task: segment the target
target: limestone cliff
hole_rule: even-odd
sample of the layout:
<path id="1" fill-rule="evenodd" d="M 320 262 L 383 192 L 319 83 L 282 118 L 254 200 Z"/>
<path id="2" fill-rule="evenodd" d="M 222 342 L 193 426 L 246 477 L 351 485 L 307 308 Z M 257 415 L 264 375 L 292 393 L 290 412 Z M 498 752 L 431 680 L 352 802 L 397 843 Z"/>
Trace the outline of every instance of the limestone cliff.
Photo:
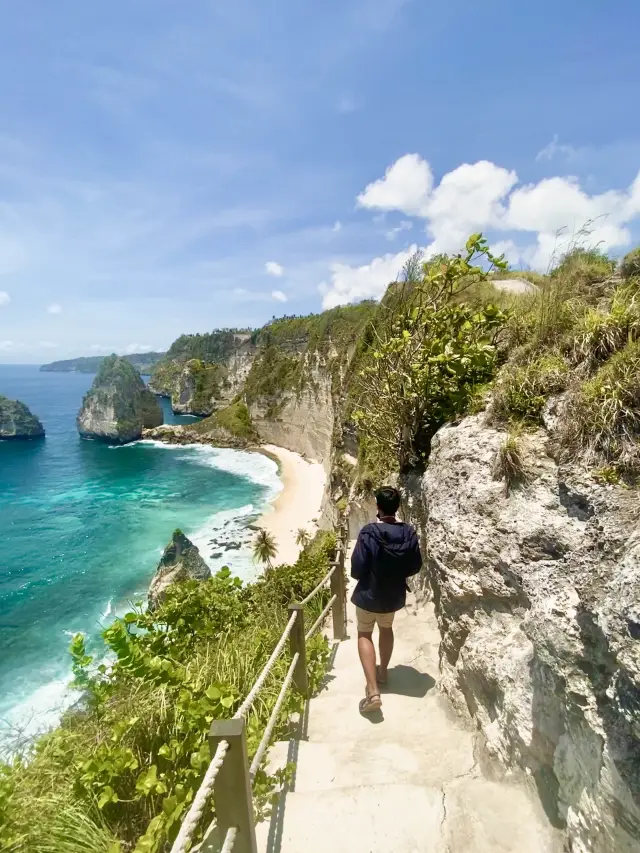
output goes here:
<path id="1" fill-rule="evenodd" d="M 441 685 L 460 712 L 471 716 L 485 737 L 488 749 L 507 766 L 520 766 L 533 775 L 547 813 L 556 825 L 566 827 L 569 849 L 575 853 L 629 853 L 640 849 L 640 504 L 637 491 L 599 483 L 575 465 L 560 466 L 547 454 L 547 434 L 542 430 L 522 438 L 526 477 L 509 491 L 496 473 L 496 458 L 505 435 L 486 425 L 481 414 L 440 430 L 435 437 L 427 470 L 413 499 L 426 508 L 427 561 L 441 635 Z"/>
<path id="2" fill-rule="evenodd" d="M 165 600 L 167 588 L 178 581 L 191 580 L 205 580 L 211 576 L 209 568 L 201 556 L 198 549 L 179 529 L 173 532 L 172 539 L 166 547 L 148 591 L 148 604 L 150 611 L 155 609 Z"/>
<path id="3" fill-rule="evenodd" d="M 104 360 L 95 378 L 91 390 L 85 395 L 77 420 L 78 431 L 82 437 L 102 440 L 115 443 L 125 443 L 140 438 L 144 427 L 158 427 L 163 421 L 162 412 L 155 397 L 146 387 L 135 368 L 126 359 L 113 355 Z"/>
<path id="4" fill-rule="evenodd" d="M 255 350 L 250 334 L 238 332 L 231 333 L 226 331 L 203 335 L 183 336 L 171 347 L 166 356 L 155 368 L 148 387 L 156 393 L 170 398 L 174 413 L 208 416 L 218 409 L 223 408 L 235 398 L 243 386 L 255 356 Z M 193 353 L 197 353 L 199 357 L 188 357 Z"/>
<path id="5" fill-rule="evenodd" d="M 31 413 L 27 406 L 21 402 L 12 400 L 0 395 L 0 440 L 8 439 L 25 440 L 45 437 L 45 431 L 39 419 Z"/>

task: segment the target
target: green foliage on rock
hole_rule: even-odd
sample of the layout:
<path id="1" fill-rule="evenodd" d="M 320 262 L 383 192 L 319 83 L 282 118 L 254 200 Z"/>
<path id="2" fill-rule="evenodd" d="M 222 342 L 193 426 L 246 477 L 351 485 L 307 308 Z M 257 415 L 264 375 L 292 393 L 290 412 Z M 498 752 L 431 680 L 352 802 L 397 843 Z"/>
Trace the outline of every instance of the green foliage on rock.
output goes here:
<path id="1" fill-rule="evenodd" d="M 579 451 L 586 451 L 587 460 L 593 463 L 615 463 L 621 469 L 634 475 L 640 472 L 640 340 L 630 342 L 599 368 L 593 377 L 581 383 L 570 396 L 563 432 L 563 440 L 566 446 Z"/>
<path id="2" fill-rule="evenodd" d="M 0 439 L 19 439 L 42 438 L 45 433 L 41 422 L 29 409 L 25 404 L 17 400 L 12 400 L 0 394 Z"/>
<path id="3" fill-rule="evenodd" d="M 82 406 L 77 419 L 78 430 L 82 436 L 117 442 L 126 442 L 140 437 L 143 428 L 159 426 L 163 421 L 162 412 L 154 395 L 150 392 L 134 367 L 125 359 L 112 354 L 104 360 L 100 367 L 89 392 L 84 396 Z"/>
<path id="4" fill-rule="evenodd" d="M 216 424 L 220 427 L 241 438 L 251 441 L 257 440 L 257 434 L 249 413 L 248 407 L 244 401 L 238 400 L 226 407 L 214 413 L 213 418 Z"/>
<path id="5" fill-rule="evenodd" d="M 540 424 L 543 409 L 549 395 L 563 391 L 566 387 L 569 375 L 568 365 L 560 355 L 548 352 L 523 364 L 510 364 L 503 369 L 494 387 L 492 414 L 497 420 L 512 421 L 521 421 L 531 424 Z"/>
<path id="6" fill-rule="evenodd" d="M 166 354 L 166 360 L 187 361 L 191 359 L 198 359 L 202 361 L 211 363 L 223 361 L 231 355 L 238 347 L 237 335 L 242 333 L 237 330 L 226 329 L 213 331 L 213 333 L 182 335 L 173 342 Z"/>
<path id="7" fill-rule="evenodd" d="M 202 779 L 210 759 L 207 736 L 212 719 L 232 717 L 273 650 L 289 617 L 287 603 L 305 596 L 325 574 L 335 549 L 335 537 L 323 536 L 306 549 L 294 566 L 276 567 L 255 583 L 244 586 L 225 569 L 206 581 L 187 581 L 170 588 L 162 605 L 152 613 L 136 610 L 115 621 L 103 634 L 113 663 L 99 665 L 87 649 L 82 635 L 74 637 L 71 647 L 76 682 L 84 692 L 84 701 L 65 715 L 61 725 L 7 765 L 0 766 L 0 849 L 13 852 L 47 850 L 66 853 L 125 853 L 157 853 L 168 849 Z M 289 664 L 286 654 L 277 663 L 248 719 L 248 750 L 254 754 Z M 311 688 L 317 689 L 325 672 L 329 652 L 327 642 L 318 635 L 308 641 L 307 650 Z M 260 770 L 254 787 L 257 807 L 263 809 L 279 780 Z M 290 691 L 284 703 L 273 738 L 283 737 L 290 714 L 302 709 L 303 699 Z M 330 593 L 324 589 L 307 608 L 309 625 L 318 616 Z M 199 829 L 203 831 L 213 817 L 209 806 Z M 52 838 L 64 839 L 64 847 L 51 847 Z"/>

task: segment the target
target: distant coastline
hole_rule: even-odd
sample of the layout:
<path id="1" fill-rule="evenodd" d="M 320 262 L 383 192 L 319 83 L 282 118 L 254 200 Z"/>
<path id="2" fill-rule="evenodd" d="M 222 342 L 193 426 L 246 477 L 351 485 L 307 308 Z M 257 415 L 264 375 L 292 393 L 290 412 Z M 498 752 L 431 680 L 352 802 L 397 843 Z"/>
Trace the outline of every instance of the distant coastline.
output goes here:
<path id="1" fill-rule="evenodd" d="M 88 356 L 56 361 L 41 365 L 39 369 L 43 372 L 68 372 L 90 374 L 96 374 L 106 356 Z M 154 366 L 165 356 L 165 352 L 148 352 L 146 353 L 136 353 L 125 355 L 124 358 L 132 364 L 141 374 L 146 375 L 150 374 Z"/>

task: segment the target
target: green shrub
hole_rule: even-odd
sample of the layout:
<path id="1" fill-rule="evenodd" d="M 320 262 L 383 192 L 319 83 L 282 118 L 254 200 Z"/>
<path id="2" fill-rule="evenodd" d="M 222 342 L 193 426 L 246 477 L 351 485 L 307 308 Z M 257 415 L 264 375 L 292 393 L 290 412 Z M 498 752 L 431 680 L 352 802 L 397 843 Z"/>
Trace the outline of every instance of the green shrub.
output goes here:
<path id="1" fill-rule="evenodd" d="M 640 435 L 640 341 L 633 341 L 611 357 L 598 371 L 594 377 L 584 382 L 572 397 L 568 406 L 562 438 L 565 446 L 575 451 L 584 451 L 588 462 L 616 463 L 625 471 L 635 473 L 640 470 L 640 455 L 638 451 L 638 439 Z"/>
<path id="2" fill-rule="evenodd" d="M 383 306 L 370 348 L 362 355 L 353 390 L 355 404 L 352 417 L 358 426 L 361 448 L 375 469 L 379 463 L 388 471 L 398 465 L 401 470 L 424 463 L 429 454 L 431 438 L 442 425 L 465 411 L 473 388 L 492 378 L 496 357 L 496 338 L 507 317 L 497 306 L 487 305 L 477 311 L 464 301 L 464 292 L 475 282 L 486 281 L 487 274 L 481 264 L 504 264 L 492 256 L 482 235 L 474 234 L 469 239 L 464 253 L 433 263 L 422 265 L 420 277 L 399 284 Z"/>
<path id="3" fill-rule="evenodd" d="M 636 340 L 640 335 L 640 300 L 636 289 L 630 286 L 616 288 L 609 310 L 588 307 L 579 319 L 570 339 L 570 353 L 575 362 L 587 361 L 590 367 L 602 362 L 615 352 L 622 348 L 630 341 Z"/>
<path id="4" fill-rule="evenodd" d="M 498 479 L 503 479 L 505 483 L 505 491 L 507 495 L 513 488 L 526 479 L 526 474 L 523 457 L 520 434 L 516 431 L 511 431 L 499 447 L 494 465 L 494 476 Z"/>
<path id="5" fill-rule="evenodd" d="M 602 282 L 611 276 L 617 263 L 604 252 L 596 248 L 585 248 L 577 246 L 571 249 L 562 257 L 551 273 L 551 278 L 562 278 L 570 284 L 583 290 L 596 283 Z"/>
<path id="6" fill-rule="evenodd" d="M 620 264 L 620 272 L 624 279 L 628 279 L 633 277 L 640 276 L 640 246 L 625 255 Z"/>
<path id="7" fill-rule="evenodd" d="M 569 373 L 567 364 L 558 354 L 550 353 L 540 356 L 523 365 L 505 365 L 495 383 L 492 413 L 496 419 L 504 421 L 521 421 L 532 424 L 540 424 L 542 411 L 548 397 L 565 389 Z"/>
<path id="8" fill-rule="evenodd" d="M 225 408 L 214 413 L 213 418 L 216 424 L 237 436 L 249 440 L 254 440 L 258 437 L 247 406 L 243 401 L 236 401 Z"/>

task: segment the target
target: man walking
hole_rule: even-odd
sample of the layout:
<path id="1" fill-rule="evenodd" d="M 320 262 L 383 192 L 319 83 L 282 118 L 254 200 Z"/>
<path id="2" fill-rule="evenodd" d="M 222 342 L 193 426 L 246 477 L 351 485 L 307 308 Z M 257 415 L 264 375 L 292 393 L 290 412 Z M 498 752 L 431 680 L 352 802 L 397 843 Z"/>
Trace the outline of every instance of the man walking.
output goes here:
<path id="1" fill-rule="evenodd" d="M 378 521 L 368 524 L 361 529 L 351 560 L 351 576 L 358 581 L 351 600 L 356 606 L 358 637 L 358 650 L 366 681 L 366 694 L 359 704 L 360 713 L 368 714 L 379 710 L 382 704 L 378 685 L 385 685 L 387 678 L 387 670 L 394 646 L 393 624 L 395 612 L 403 608 L 406 602 L 407 578 L 418 573 L 423 564 L 416 532 L 412 526 L 396 519 L 396 513 L 400 504 L 400 493 L 393 487 L 383 487 L 376 493 L 377 515 Z M 373 628 L 377 622 L 379 630 L 379 644 L 380 664 L 376 667 L 376 654 L 372 639 Z"/>

